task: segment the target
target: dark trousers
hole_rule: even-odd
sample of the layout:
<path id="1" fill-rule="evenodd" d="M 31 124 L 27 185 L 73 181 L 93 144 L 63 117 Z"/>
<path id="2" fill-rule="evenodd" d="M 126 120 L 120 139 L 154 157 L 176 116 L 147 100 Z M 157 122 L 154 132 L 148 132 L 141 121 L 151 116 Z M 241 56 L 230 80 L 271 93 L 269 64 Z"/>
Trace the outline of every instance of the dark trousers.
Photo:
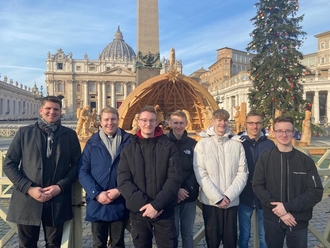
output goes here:
<path id="1" fill-rule="evenodd" d="M 36 226 L 26 225 L 17 224 L 18 233 L 19 241 L 19 248 L 37 248 L 37 244 L 39 239 L 40 226 Z M 45 226 L 43 223 L 44 238 L 45 236 L 46 246 L 48 248 L 60 248 L 61 244 L 62 235 L 63 229 L 63 224 L 54 227 L 50 226 Z"/>
<path id="2" fill-rule="evenodd" d="M 104 248 L 108 247 L 107 244 L 108 236 L 110 236 L 110 241 L 111 247 L 119 247 L 123 248 L 125 247 L 124 242 L 124 234 L 127 222 L 127 220 L 122 220 L 124 221 L 111 221 L 113 222 L 103 221 L 91 222 L 91 226 L 93 238 L 93 248 Z"/>
<path id="3" fill-rule="evenodd" d="M 237 211 L 238 207 L 237 206 L 226 209 L 220 209 L 220 208 L 203 204 L 202 210 L 205 228 L 205 237 L 208 248 L 218 248 L 222 240 L 223 248 L 235 248 L 237 245 Z"/>
<path id="4" fill-rule="evenodd" d="M 288 248 L 297 248 L 295 247 L 303 248 L 307 248 L 307 241 L 308 229 L 307 227 L 299 229 L 291 228 L 287 226 L 281 221 L 280 223 L 266 218 L 264 218 L 264 224 L 266 244 L 267 244 L 268 248 L 282 248 L 284 243 L 284 239 L 286 238 L 286 243 Z"/>
<path id="5" fill-rule="evenodd" d="M 53 224 L 51 206 L 51 202 L 46 202 L 48 203 L 44 203 L 43 208 L 42 216 L 41 220 L 43 228 L 45 243 L 46 241 L 46 248 L 60 248 L 61 244 L 63 229 L 63 223 L 54 227 Z M 19 248 L 37 248 L 37 244 L 39 239 L 40 226 L 36 226 L 28 225 L 17 224 L 18 232 L 19 244 Z"/>
<path id="6" fill-rule="evenodd" d="M 133 243 L 135 248 L 152 248 L 153 231 L 154 233 L 156 242 L 158 248 L 174 248 L 178 247 L 178 239 L 176 235 L 176 231 L 174 219 L 174 216 L 169 217 L 171 218 L 155 220 L 154 221 L 146 219 L 136 219 L 132 218 L 130 219 L 131 223 Z"/>

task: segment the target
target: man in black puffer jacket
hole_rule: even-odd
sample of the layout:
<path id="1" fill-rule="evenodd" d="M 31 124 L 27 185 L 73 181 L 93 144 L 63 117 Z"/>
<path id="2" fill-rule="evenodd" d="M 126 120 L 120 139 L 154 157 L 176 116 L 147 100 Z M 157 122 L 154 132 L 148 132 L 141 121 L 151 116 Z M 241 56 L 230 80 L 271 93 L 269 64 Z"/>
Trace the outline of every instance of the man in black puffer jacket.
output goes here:
<path id="1" fill-rule="evenodd" d="M 181 229 L 182 245 L 183 248 L 190 248 L 194 246 L 193 241 L 193 228 L 196 211 L 196 202 L 199 192 L 199 187 L 194 173 L 193 164 L 193 156 L 194 148 L 197 142 L 188 136 L 185 128 L 187 125 L 187 115 L 182 111 L 176 111 L 171 114 L 169 122 L 170 129 L 169 136 L 170 140 L 175 143 L 178 149 L 182 167 L 182 178 L 181 187 L 178 193 L 178 206 L 175 207 L 175 220 L 177 235 L 178 237 Z"/>
<path id="2" fill-rule="evenodd" d="M 252 186 L 255 193 L 262 203 L 264 214 L 264 224 L 266 241 L 268 248 L 282 248 L 285 237 L 288 248 L 307 248 L 307 234 L 309 221 L 312 217 L 313 207 L 322 199 L 323 187 L 314 162 L 312 159 L 303 153 L 293 148 L 291 141 L 294 134 L 294 121 L 291 117 L 279 116 L 274 121 L 274 134 L 277 142 L 277 146 L 263 153 L 259 158 L 256 165 L 254 173 Z"/>
<path id="3" fill-rule="evenodd" d="M 134 246 L 137 248 L 152 248 L 153 231 L 155 234 L 155 240 L 159 248 L 173 248 L 178 246 L 178 241 L 174 221 L 174 208 L 177 204 L 177 197 L 179 189 L 181 185 L 181 164 L 176 146 L 174 145 L 157 125 L 156 112 L 152 106 L 146 106 L 140 112 L 138 122 L 139 130 L 136 135 L 132 136 L 132 141 L 122 151 L 120 161 L 118 168 L 118 182 L 119 190 L 126 200 L 126 205 L 130 211 L 131 230 Z"/>

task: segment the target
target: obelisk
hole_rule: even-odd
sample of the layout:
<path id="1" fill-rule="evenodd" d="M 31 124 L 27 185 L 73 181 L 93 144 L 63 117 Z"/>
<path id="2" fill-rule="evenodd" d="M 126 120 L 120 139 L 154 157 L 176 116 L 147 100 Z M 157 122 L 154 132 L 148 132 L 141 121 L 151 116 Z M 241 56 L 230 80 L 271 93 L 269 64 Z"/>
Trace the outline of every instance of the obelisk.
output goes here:
<path id="1" fill-rule="evenodd" d="M 137 86 L 138 85 L 152 77 L 159 75 L 161 67 L 160 61 L 159 40 L 158 1 L 159 0 L 137 0 L 137 48 L 136 77 Z"/>

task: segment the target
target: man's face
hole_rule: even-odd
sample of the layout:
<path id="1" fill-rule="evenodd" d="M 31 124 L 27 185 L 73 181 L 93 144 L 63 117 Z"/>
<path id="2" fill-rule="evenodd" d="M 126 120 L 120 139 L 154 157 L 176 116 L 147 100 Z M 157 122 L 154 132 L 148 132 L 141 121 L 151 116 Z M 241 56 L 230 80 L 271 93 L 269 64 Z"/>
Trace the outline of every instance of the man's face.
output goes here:
<path id="1" fill-rule="evenodd" d="M 294 135 L 294 129 L 292 123 L 288 122 L 277 122 L 279 123 L 275 123 L 274 130 L 274 135 L 276 139 L 278 144 L 285 146 L 291 146 L 291 141 Z"/>
<path id="2" fill-rule="evenodd" d="M 223 136 L 225 134 L 228 124 L 228 120 L 214 118 L 212 119 L 214 127 L 214 130 L 218 135 Z"/>
<path id="3" fill-rule="evenodd" d="M 113 135 L 117 132 L 118 126 L 118 120 L 119 122 L 117 115 L 113 113 L 102 113 L 101 119 L 100 120 L 100 124 L 105 134 L 109 135 Z"/>
<path id="4" fill-rule="evenodd" d="M 138 124 L 139 127 L 141 131 L 141 135 L 145 138 L 150 138 L 154 137 L 154 132 L 157 125 L 156 115 L 154 113 L 146 111 L 144 111 L 139 115 Z"/>
<path id="5" fill-rule="evenodd" d="M 246 118 L 245 124 L 246 130 L 249 137 L 250 138 L 258 138 L 260 133 L 263 126 L 263 122 L 261 117 L 259 116 L 250 116 Z"/>
<path id="6" fill-rule="evenodd" d="M 60 105 L 61 104 L 48 101 L 46 101 L 43 106 L 40 107 L 39 112 L 42 118 L 48 123 L 56 123 L 59 119 L 61 115 L 61 110 Z"/>
<path id="7" fill-rule="evenodd" d="M 181 137 L 183 134 L 185 130 L 186 125 L 187 127 L 187 122 L 186 118 L 180 116 L 174 115 L 173 115 L 169 121 L 169 125 L 173 132 L 176 137 Z"/>

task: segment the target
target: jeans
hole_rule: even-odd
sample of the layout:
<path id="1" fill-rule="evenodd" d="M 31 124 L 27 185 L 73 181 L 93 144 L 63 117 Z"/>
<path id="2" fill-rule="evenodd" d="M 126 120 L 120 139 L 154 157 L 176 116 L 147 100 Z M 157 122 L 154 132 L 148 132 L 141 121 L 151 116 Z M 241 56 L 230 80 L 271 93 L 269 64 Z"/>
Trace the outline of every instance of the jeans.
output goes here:
<path id="1" fill-rule="evenodd" d="M 195 219 L 196 211 L 196 201 L 191 202 L 183 203 L 175 207 L 175 223 L 177 235 L 177 237 L 179 237 L 179 233 L 181 230 L 182 243 L 182 247 L 185 248 L 192 248 L 194 247 L 193 242 L 193 227 Z"/>
<path id="2" fill-rule="evenodd" d="M 242 248 L 248 248 L 248 244 L 251 234 L 250 236 L 251 230 L 251 219 L 253 212 L 255 208 L 242 204 L 240 204 L 238 208 L 239 226 L 239 247 Z M 260 209 L 256 208 L 257 220 L 258 231 L 259 241 L 259 247 L 262 248 L 267 248 L 267 246 L 265 240 L 265 234 L 263 220 L 263 213 L 262 209 Z"/>

